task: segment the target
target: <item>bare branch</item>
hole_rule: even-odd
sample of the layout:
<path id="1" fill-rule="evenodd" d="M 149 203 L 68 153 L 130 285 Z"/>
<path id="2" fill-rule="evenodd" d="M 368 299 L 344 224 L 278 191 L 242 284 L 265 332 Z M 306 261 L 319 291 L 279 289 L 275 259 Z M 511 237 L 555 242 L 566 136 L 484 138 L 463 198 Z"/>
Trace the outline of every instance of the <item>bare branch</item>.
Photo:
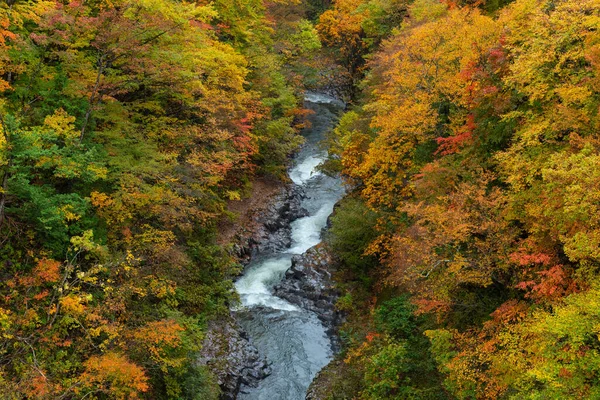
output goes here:
<path id="1" fill-rule="evenodd" d="M 436 262 L 434 264 L 428 271 L 422 271 L 420 275 L 425 278 L 428 278 L 433 271 L 439 267 L 442 263 L 446 263 L 452 261 L 448 259 L 443 259 L 445 260 L 439 260 Z"/>

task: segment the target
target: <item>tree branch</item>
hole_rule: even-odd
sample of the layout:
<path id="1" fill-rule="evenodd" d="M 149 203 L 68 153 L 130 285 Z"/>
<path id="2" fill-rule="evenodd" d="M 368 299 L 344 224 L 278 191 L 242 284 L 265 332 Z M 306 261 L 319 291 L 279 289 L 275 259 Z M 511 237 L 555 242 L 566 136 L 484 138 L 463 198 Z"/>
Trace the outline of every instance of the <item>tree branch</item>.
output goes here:
<path id="1" fill-rule="evenodd" d="M 433 271 L 439 267 L 442 263 L 446 263 L 452 261 L 448 259 L 442 259 L 444 260 L 439 260 L 435 263 L 431 267 L 428 271 L 423 271 L 419 274 L 424 278 L 428 278 Z"/>

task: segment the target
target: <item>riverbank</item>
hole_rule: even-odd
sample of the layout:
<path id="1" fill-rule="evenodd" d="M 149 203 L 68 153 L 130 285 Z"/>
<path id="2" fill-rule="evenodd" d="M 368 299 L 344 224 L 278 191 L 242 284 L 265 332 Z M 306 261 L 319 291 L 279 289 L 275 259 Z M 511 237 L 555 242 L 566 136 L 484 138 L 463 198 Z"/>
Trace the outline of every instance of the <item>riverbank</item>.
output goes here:
<path id="1" fill-rule="evenodd" d="M 204 345 L 201 362 L 214 370 L 225 399 L 267 399 L 279 396 L 288 399 L 304 399 L 309 384 L 320 369 L 327 364 L 340 346 L 335 330 L 341 319 L 335 305 L 340 294 L 335 290 L 332 275 L 333 259 L 319 243 L 335 204 L 344 195 L 340 179 L 322 174 L 316 167 L 327 157 L 320 144 L 328 130 L 332 129 L 342 109 L 340 102 L 326 95 L 308 94 L 305 105 L 314 111 L 309 118 L 310 126 L 303 131 L 306 142 L 294 159 L 289 174 L 291 182 L 286 183 L 263 179 L 257 181 L 247 199 L 230 203 L 229 211 L 238 217 L 219 223 L 221 243 L 233 243 L 231 250 L 244 266 L 244 272 L 236 283 L 243 307 L 234 307 L 230 316 L 211 324 Z"/>
<path id="2" fill-rule="evenodd" d="M 262 177 L 253 182 L 251 193 L 247 198 L 237 201 L 231 201 L 228 205 L 228 212 L 235 215 L 235 219 L 225 219 L 219 222 L 219 243 L 232 245 L 231 250 L 243 266 L 247 266 L 252 257 L 262 252 L 286 248 L 291 244 L 291 231 L 289 227 L 292 221 L 305 215 L 305 211 L 300 206 L 302 192 L 290 182 Z M 248 336 L 238 322 L 234 312 L 209 324 L 199 360 L 200 364 L 209 366 L 222 390 L 221 399 L 226 400 L 235 400 L 242 389 L 256 387 L 261 380 L 270 375 L 271 371 L 269 363 L 250 341 Z"/>
<path id="3" fill-rule="evenodd" d="M 289 233 L 291 240 L 282 247 L 276 240 L 254 257 L 236 284 L 243 306 L 237 313 L 238 320 L 252 342 L 271 363 L 272 373 L 258 384 L 258 388 L 248 388 L 240 393 L 237 399 L 254 400 L 279 398 L 293 400 L 303 400 L 310 383 L 319 370 L 328 363 L 333 355 L 333 350 L 327 327 L 313 310 L 305 309 L 277 295 L 275 286 L 279 285 L 296 259 L 308 250 L 321 242 L 321 234 L 335 205 L 345 192 L 340 179 L 323 174 L 318 168 L 327 155 L 321 144 L 327 132 L 334 127 L 344 105 L 332 97 L 315 93 L 306 95 L 305 107 L 313 112 L 308 117 L 309 124 L 302 132 L 306 142 L 294 159 L 289 175 L 294 184 L 293 189 L 301 192 L 301 207 L 306 213 L 286 226 L 276 226 L 285 236 Z"/>

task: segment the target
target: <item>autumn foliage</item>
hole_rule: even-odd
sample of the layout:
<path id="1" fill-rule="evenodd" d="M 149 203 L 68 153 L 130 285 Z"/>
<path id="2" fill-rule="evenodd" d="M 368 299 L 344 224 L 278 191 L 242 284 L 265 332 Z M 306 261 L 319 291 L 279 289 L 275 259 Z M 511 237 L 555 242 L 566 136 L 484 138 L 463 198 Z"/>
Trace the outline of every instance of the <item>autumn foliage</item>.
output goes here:
<path id="1" fill-rule="evenodd" d="M 129 0 L 65 1 L 36 1 L 14 0 L 0 3 L 0 394 L 6 399 L 103 399 L 216 398 L 220 392 L 207 370 L 196 362 L 206 322 L 227 312 L 235 298 L 232 281 L 239 269 L 227 246 L 216 245 L 216 222 L 225 216 L 226 201 L 241 199 L 255 173 L 281 178 L 288 155 L 301 143 L 296 127 L 302 124 L 302 110 L 298 105 L 302 87 L 294 87 L 307 67 L 299 61 L 321 47 L 316 32 L 297 2 Z M 289 20 L 274 19 L 273 15 L 289 15 Z"/>
<path id="2" fill-rule="evenodd" d="M 407 17 L 368 58 L 361 103 L 343 117 L 332 138 L 333 164 L 342 171 L 366 205 L 379 216 L 379 237 L 373 240 L 364 255 L 378 256 L 382 267 L 372 271 L 384 296 L 390 290 L 411 294 L 416 313 L 432 319 L 425 327 L 447 398 L 535 398 L 554 399 L 598 397 L 598 344 L 593 305 L 597 303 L 600 233 L 598 217 L 600 170 L 598 59 L 600 8 L 596 1 L 559 1 L 551 4 L 534 0 L 517 0 L 501 9 L 489 3 L 439 2 L 432 0 L 416 0 L 407 6 Z M 346 2 L 336 2 L 337 12 L 344 12 Z M 366 11 L 369 1 L 364 1 L 354 9 Z M 394 357 L 402 363 L 402 351 L 398 348 Z M 397 390 L 389 398 L 405 398 Z M 339 24 L 350 33 L 354 30 Z"/>

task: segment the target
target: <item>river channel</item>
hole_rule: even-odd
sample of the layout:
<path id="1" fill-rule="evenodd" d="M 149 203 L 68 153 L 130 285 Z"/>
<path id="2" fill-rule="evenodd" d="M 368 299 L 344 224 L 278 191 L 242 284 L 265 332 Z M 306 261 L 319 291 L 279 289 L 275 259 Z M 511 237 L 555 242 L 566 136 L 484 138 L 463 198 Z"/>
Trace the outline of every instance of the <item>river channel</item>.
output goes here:
<path id="1" fill-rule="evenodd" d="M 235 284 L 241 299 L 243 309 L 238 315 L 241 326 L 248 334 L 252 342 L 271 364 L 272 374 L 263 380 L 257 388 L 245 388 L 237 397 L 241 400 L 303 400 L 310 384 L 319 370 L 329 362 L 332 356 L 331 344 L 324 327 L 315 314 L 289 303 L 273 294 L 273 287 L 279 283 L 290 266 L 294 255 L 301 254 L 321 242 L 321 234 L 336 203 L 344 194 L 341 179 L 328 176 L 318 171 L 317 167 L 326 158 L 326 151 L 319 145 L 327 132 L 333 128 L 343 108 L 343 103 L 322 94 L 308 93 L 305 98 L 305 107 L 315 112 L 309 117 L 311 125 L 302 132 L 306 142 L 295 158 L 289 175 L 293 183 L 302 187 L 305 195 L 301 206 L 308 211 L 308 215 L 292 222 L 292 243 L 289 248 L 273 253 L 260 254 L 251 261 L 244 274 Z"/>

